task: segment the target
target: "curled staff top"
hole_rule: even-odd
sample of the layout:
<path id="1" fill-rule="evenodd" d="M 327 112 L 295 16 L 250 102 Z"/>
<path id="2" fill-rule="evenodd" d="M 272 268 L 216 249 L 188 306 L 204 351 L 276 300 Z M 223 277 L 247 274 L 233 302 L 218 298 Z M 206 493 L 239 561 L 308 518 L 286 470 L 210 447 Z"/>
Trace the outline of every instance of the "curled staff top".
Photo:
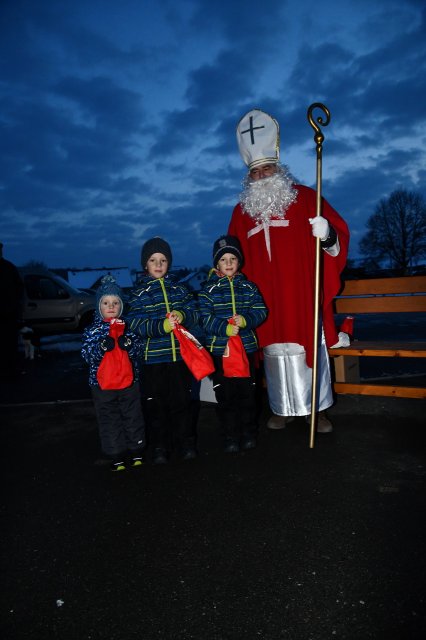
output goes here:
<path id="1" fill-rule="evenodd" d="M 320 151 L 324 136 L 319 125 L 326 126 L 329 124 L 331 116 L 330 117 L 330 112 L 324 104 L 320 103 L 312 103 L 308 109 L 307 114 L 308 120 L 315 132 L 314 139 L 317 145 L 317 151 Z M 313 113 L 315 109 L 320 109 L 326 115 L 324 120 L 322 115 L 318 115 L 315 121 Z"/>

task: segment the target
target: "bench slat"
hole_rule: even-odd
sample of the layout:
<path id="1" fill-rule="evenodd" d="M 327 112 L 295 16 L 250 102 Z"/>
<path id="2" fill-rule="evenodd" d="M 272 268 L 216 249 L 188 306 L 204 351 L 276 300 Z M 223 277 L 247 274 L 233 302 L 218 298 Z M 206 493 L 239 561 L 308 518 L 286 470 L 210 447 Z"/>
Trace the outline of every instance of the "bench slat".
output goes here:
<path id="1" fill-rule="evenodd" d="M 334 349 L 329 349 L 329 356 L 363 356 L 415 358 L 426 358 L 426 342 L 382 342 L 360 341 L 354 341 L 347 347 L 341 347 Z"/>
<path id="2" fill-rule="evenodd" d="M 426 276 L 408 276 L 406 277 L 384 278 L 353 280 L 346 280 L 343 291 L 340 295 L 356 295 L 379 294 L 410 293 L 426 293 Z"/>
<path id="3" fill-rule="evenodd" d="M 415 398 L 419 399 L 426 398 L 426 388 L 392 386 L 364 384 L 342 383 L 335 382 L 334 387 L 335 393 L 346 394 L 366 395 L 407 398 Z"/>
<path id="4" fill-rule="evenodd" d="M 335 298 L 335 307 L 336 313 L 341 313 L 354 315 L 358 313 L 380 313 L 385 312 L 389 313 L 402 312 L 426 312 L 426 296 L 384 296 L 380 297 L 352 298 Z"/>

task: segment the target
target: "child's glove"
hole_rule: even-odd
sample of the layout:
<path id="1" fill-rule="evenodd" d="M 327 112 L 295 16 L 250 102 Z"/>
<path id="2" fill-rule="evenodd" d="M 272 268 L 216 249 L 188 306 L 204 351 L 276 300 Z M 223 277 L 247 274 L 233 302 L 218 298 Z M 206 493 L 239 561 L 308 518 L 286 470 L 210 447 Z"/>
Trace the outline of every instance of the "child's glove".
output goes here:
<path id="1" fill-rule="evenodd" d="M 172 324 L 169 319 L 170 318 L 165 318 L 163 322 L 164 331 L 167 333 L 171 333 L 174 327 L 174 323 L 172 327 Z"/>
<path id="2" fill-rule="evenodd" d="M 101 349 L 106 352 L 112 351 L 114 349 L 115 345 L 115 340 L 110 336 L 106 336 L 105 338 L 101 340 L 100 345 Z"/>
<path id="3" fill-rule="evenodd" d="M 179 311 L 173 310 L 170 315 L 172 316 L 177 324 L 181 324 L 183 320 L 183 314 Z"/>
<path id="4" fill-rule="evenodd" d="M 132 341 L 128 336 L 124 335 L 119 335 L 118 340 L 117 339 L 118 345 L 122 350 L 127 351 L 131 348 L 132 342 Z"/>
<path id="5" fill-rule="evenodd" d="M 182 313 L 178 311 L 173 311 L 168 313 L 163 323 L 164 330 L 168 333 L 173 331 L 177 324 L 181 324 L 183 317 Z"/>
<path id="6" fill-rule="evenodd" d="M 226 328 L 226 336 L 231 337 L 239 334 L 239 326 L 237 326 L 236 322 L 235 317 L 232 317 L 228 319 L 228 324 Z"/>
<path id="7" fill-rule="evenodd" d="M 234 320 L 236 325 L 241 328 L 246 328 L 247 324 L 246 320 L 245 320 L 244 316 L 243 316 L 239 314 L 235 314 L 233 317 Z"/>

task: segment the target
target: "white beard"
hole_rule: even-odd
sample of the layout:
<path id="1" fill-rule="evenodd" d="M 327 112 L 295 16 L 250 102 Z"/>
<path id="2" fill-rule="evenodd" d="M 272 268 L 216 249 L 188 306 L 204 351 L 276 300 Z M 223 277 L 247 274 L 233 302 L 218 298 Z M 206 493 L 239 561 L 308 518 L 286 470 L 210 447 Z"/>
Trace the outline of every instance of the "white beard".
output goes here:
<path id="1" fill-rule="evenodd" d="M 243 211 L 249 215 L 256 223 L 261 224 L 267 222 L 273 217 L 277 219 L 284 219 L 287 209 L 297 200 L 297 192 L 294 186 L 294 179 L 289 173 L 286 167 L 278 166 L 277 173 L 269 177 L 254 181 L 248 175 L 243 182 L 243 190 L 240 196 L 240 200 Z"/>

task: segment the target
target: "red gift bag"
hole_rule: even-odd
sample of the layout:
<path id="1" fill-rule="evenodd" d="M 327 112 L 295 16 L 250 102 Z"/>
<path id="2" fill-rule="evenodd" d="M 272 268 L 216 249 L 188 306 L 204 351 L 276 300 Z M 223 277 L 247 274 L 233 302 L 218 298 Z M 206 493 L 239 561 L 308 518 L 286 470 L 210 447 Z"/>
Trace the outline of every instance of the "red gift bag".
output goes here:
<path id="1" fill-rule="evenodd" d="M 109 336 L 114 338 L 116 344 L 113 350 L 105 353 L 98 369 L 97 375 L 97 379 L 102 390 L 115 390 L 129 387 L 133 383 L 134 377 L 133 368 L 128 353 L 120 348 L 117 343 L 118 337 L 124 333 L 125 325 L 124 321 L 113 318 L 110 323 Z"/>
<path id="2" fill-rule="evenodd" d="M 225 377 L 250 377 L 250 369 L 247 355 L 242 342 L 241 338 L 238 334 L 229 338 L 222 360 L 223 366 L 223 373 Z M 236 324 L 232 317 L 228 322 L 231 324 Z"/>
<path id="3" fill-rule="evenodd" d="M 179 342 L 181 356 L 194 377 L 199 381 L 206 376 L 214 372 L 215 368 L 211 355 L 209 353 L 194 336 L 181 325 L 176 324 L 173 332 Z"/>
<path id="4" fill-rule="evenodd" d="M 354 323 L 354 317 L 352 316 L 346 316 L 342 323 L 340 327 L 340 331 L 341 331 L 348 334 L 352 340 L 353 337 Z"/>

